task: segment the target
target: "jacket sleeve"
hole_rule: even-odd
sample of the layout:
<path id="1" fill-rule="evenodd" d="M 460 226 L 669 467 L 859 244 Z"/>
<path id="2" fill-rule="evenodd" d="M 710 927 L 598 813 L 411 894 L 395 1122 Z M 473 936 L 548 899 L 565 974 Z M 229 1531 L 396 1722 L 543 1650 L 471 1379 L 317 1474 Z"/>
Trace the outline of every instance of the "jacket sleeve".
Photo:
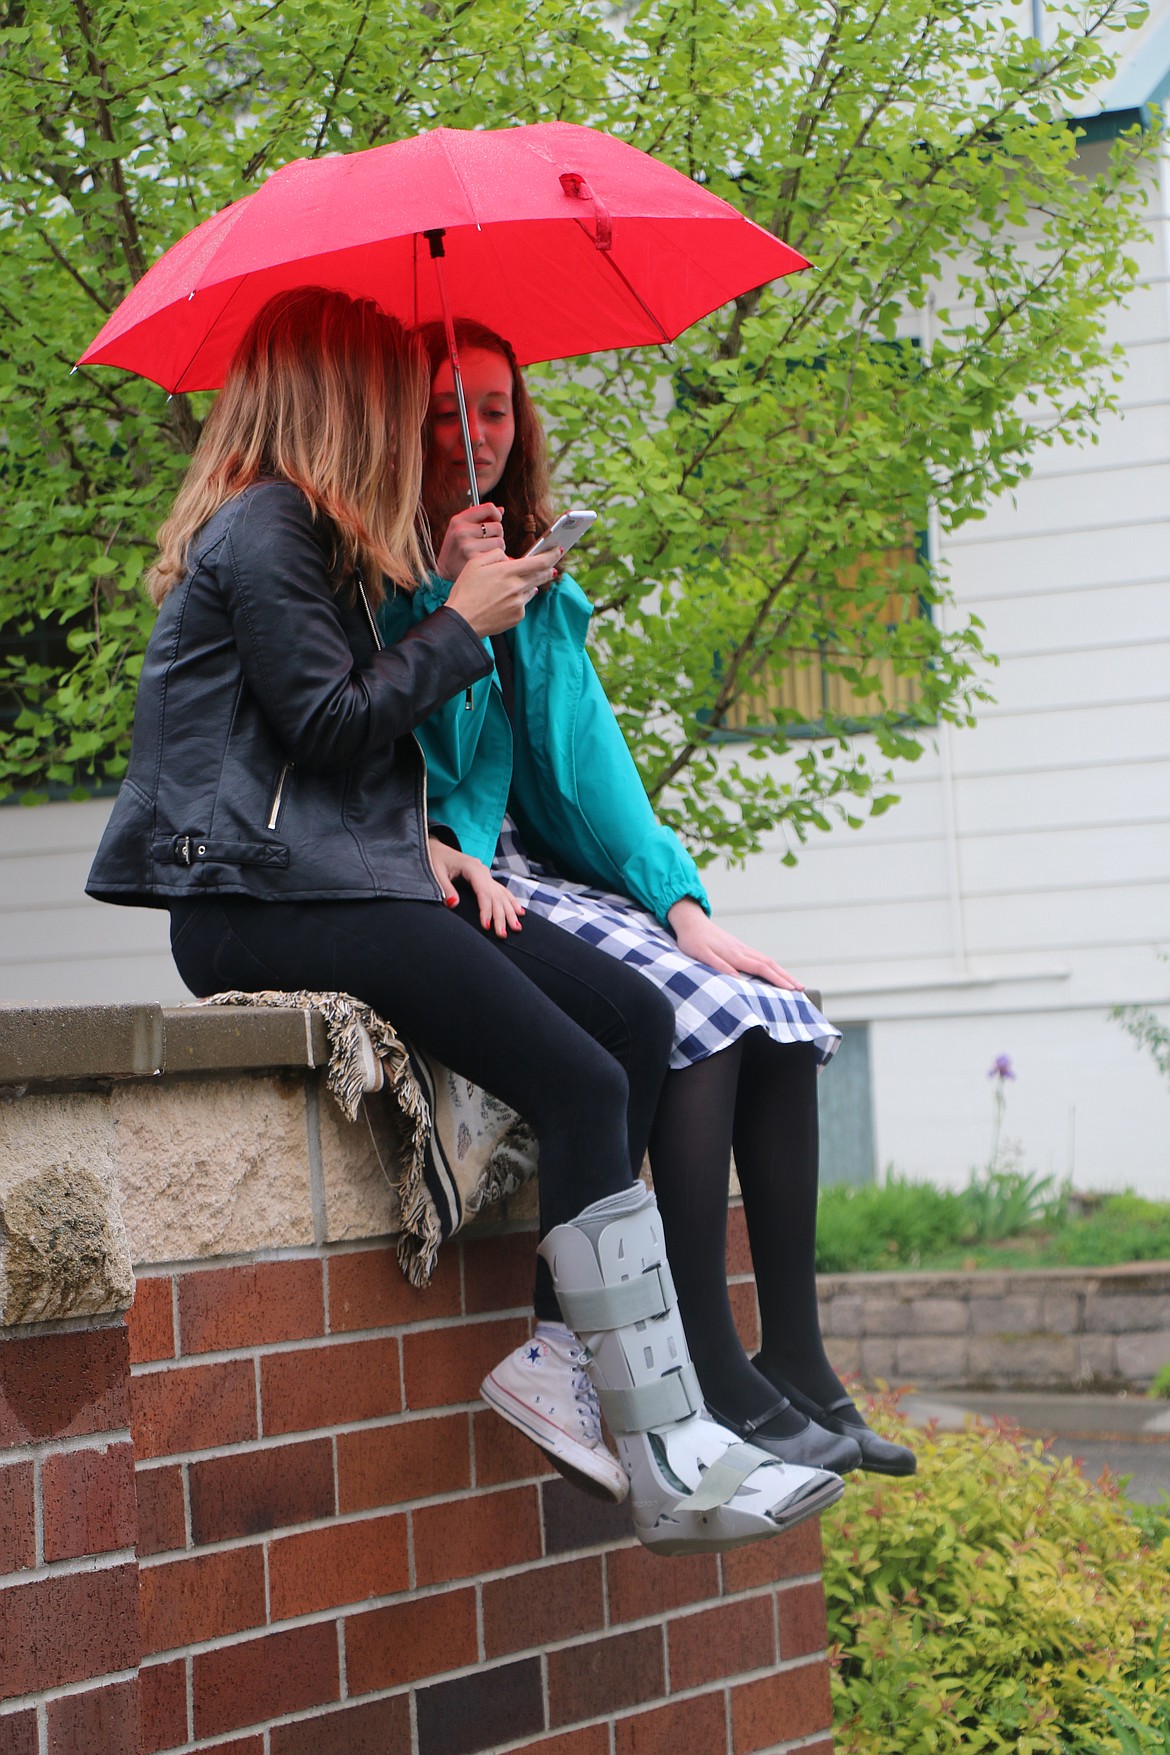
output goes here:
<path id="1" fill-rule="evenodd" d="M 612 888 L 615 874 L 618 888 L 666 924 L 667 913 L 676 901 L 693 897 L 710 914 L 710 904 L 694 861 L 672 830 L 658 822 L 613 711 L 587 653 L 581 653 L 582 673 L 574 752 L 575 798 L 582 831 L 596 850 L 598 872 Z"/>
<path id="2" fill-rule="evenodd" d="M 289 757 L 309 771 L 326 772 L 347 768 L 369 747 L 385 747 L 415 728 L 444 702 L 490 671 L 492 663 L 475 633 L 457 613 L 446 608 L 412 629 L 394 646 L 374 653 L 366 666 L 355 663 L 339 614 L 323 548 L 316 536 L 308 503 L 296 488 L 279 482 L 246 497 L 227 533 L 219 571 L 246 680 Z"/>
<path id="3" fill-rule="evenodd" d="M 433 803 L 441 803 L 470 773 L 478 750 L 491 695 L 490 680 L 495 665 L 489 642 L 481 642 L 487 663 L 486 684 L 471 690 L 470 704 L 463 690 L 443 702 L 416 731 L 427 761 L 429 796 Z M 388 647 L 396 643 L 414 626 L 422 626 L 444 606 L 453 582 L 432 575 L 421 584 L 406 604 L 400 598 L 386 601 L 377 612 L 378 626 Z"/>

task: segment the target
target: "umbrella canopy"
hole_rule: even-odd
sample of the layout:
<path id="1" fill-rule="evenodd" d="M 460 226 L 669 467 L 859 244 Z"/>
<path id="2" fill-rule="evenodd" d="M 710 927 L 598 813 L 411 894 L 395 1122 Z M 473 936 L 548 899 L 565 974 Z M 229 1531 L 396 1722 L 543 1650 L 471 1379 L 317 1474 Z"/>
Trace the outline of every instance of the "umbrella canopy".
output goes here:
<path id="1" fill-rule="evenodd" d="M 206 220 L 162 256 L 116 310 L 78 363 L 114 364 L 148 377 L 172 392 L 217 388 L 250 321 L 273 293 L 315 284 L 372 300 L 410 326 L 444 317 L 444 302 L 432 250 L 442 250 L 449 307 L 507 335 L 522 363 L 671 340 L 700 317 L 743 292 L 807 265 L 805 258 L 684 175 L 603 132 L 569 123 L 546 123 L 495 131 L 438 130 L 350 155 L 294 161 L 273 174 L 260 189 Z"/>

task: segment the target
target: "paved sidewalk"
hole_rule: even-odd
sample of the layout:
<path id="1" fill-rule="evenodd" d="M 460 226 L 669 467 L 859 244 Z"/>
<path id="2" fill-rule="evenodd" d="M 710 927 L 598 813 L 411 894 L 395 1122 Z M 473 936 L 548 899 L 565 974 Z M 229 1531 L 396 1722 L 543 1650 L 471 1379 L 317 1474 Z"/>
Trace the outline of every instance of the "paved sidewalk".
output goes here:
<path id="1" fill-rule="evenodd" d="M 1031 1394 L 1024 1392 L 977 1393 L 962 1391 L 938 1391 L 927 1394 L 909 1394 L 901 1401 L 902 1411 L 919 1427 L 934 1418 L 943 1431 L 961 1430 L 968 1414 L 988 1419 L 1003 1417 L 1013 1420 L 1027 1433 L 1052 1440 L 1053 1454 L 1079 1458 L 1086 1473 L 1096 1478 L 1107 1466 L 1112 1474 L 1130 1476 L 1126 1496 L 1140 1503 L 1153 1504 L 1170 1497 L 1170 1403 L 1135 1395 Z"/>

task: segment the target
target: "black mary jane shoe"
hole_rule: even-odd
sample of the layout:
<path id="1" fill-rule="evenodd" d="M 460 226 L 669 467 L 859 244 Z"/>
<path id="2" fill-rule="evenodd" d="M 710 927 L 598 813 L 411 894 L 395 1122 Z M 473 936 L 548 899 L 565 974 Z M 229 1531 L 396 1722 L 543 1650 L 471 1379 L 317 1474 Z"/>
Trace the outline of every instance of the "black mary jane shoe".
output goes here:
<path id="1" fill-rule="evenodd" d="M 733 1419 L 706 1402 L 707 1410 L 711 1416 L 742 1439 L 787 1463 L 829 1471 L 842 1476 L 863 1465 L 862 1449 L 852 1434 L 841 1435 L 826 1429 L 809 1417 L 803 1429 L 792 1435 L 777 1437 L 765 1435 L 761 1429 L 780 1413 L 790 1409 L 788 1398 L 782 1397 L 758 1418 L 744 1422 Z"/>
<path id="2" fill-rule="evenodd" d="M 816 1403 L 770 1369 L 759 1354 L 752 1362 L 754 1366 L 801 1412 L 827 1433 L 841 1435 L 853 1441 L 860 1453 L 860 1467 L 866 1472 L 898 1477 L 913 1476 L 917 1470 L 917 1458 L 909 1448 L 894 1443 L 873 1432 L 851 1399 L 846 1395 L 824 1407 Z"/>

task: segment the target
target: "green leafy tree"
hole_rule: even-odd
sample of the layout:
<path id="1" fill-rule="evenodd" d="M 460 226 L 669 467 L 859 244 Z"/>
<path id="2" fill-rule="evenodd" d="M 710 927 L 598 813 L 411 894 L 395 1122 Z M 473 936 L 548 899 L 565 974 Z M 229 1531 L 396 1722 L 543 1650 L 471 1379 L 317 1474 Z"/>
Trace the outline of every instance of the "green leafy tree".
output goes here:
<path id="1" fill-rule="evenodd" d="M 1112 395 L 1103 314 L 1134 282 L 1149 135 L 1114 143 L 1084 175 L 1066 108 L 1109 71 L 1112 35 L 1137 15 L 1130 0 L 1098 0 L 1041 46 L 1013 32 L 992 0 L 662 0 L 630 7 L 568 0 L 243 0 L 225 12 L 145 0 L 0 0 L 0 136 L 10 143 L 0 185 L 0 436 L 0 622 L 23 639 L 2 678 L 18 711 L 0 763 L 0 787 L 32 795 L 116 778 L 124 765 L 135 675 L 151 616 L 139 580 L 205 406 L 108 369 L 69 369 L 103 319 L 163 247 L 290 158 L 376 145 L 432 125 L 487 126 L 555 118 L 597 124 L 680 167 L 798 246 L 816 267 L 723 308 L 675 344 L 535 372 L 537 393 L 549 417 L 563 498 L 591 498 L 605 514 L 586 566 L 599 664 L 652 796 L 700 854 L 744 854 L 779 822 L 798 840 L 836 810 L 853 822 L 888 805 L 888 759 L 914 755 L 939 717 L 967 724 L 982 694 L 980 624 L 945 613 L 946 583 L 906 543 L 928 520 L 950 531 L 1026 474 L 1038 446 L 1086 436 Z M 852 700 L 788 766 L 720 756 L 719 733 L 781 655 L 839 678 Z M 798 709 L 782 707 L 762 751 L 782 750 Z M 67 665 L 40 657 L 36 641 L 49 632 L 68 639 Z M 853 735 L 859 702 L 874 735 Z"/>

